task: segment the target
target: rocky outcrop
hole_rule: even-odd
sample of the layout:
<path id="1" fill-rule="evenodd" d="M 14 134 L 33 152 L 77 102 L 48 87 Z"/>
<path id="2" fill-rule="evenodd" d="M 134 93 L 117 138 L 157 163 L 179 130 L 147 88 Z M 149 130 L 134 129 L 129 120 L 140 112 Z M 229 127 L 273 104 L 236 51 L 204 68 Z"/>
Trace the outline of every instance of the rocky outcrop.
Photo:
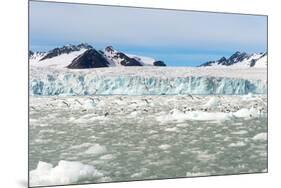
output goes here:
<path id="1" fill-rule="evenodd" d="M 120 52 L 116 50 L 111 46 L 107 46 L 109 47 L 106 47 L 104 51 L 105 51 L 104 55 L 113 63 L 115 64 L 119 64 L 125 66 L 143 66 L 143 64 L 135 58 L 132 58 L 128 56 L 124 53 Z"/>
<path id="2" fill-rule="evenodd" d="M 72 61 L 70 65 L 67 66 L 67 68 L 74 69 L 79 69 L 96 68 L 107 67 L 109 66 L 109 62 L 104 58 L 102 54 L 101 54 L 96 50 L 92 48 L 93 49 L 89 49 L 82 54 L 77 57 Z"/>
<path id="3" fill-rule="evenodd" d="M 152 63 L 154 64 L 152 65 L 157 66 L 166 66 L 166 64 L 162 61 L 156 61 Z"/>

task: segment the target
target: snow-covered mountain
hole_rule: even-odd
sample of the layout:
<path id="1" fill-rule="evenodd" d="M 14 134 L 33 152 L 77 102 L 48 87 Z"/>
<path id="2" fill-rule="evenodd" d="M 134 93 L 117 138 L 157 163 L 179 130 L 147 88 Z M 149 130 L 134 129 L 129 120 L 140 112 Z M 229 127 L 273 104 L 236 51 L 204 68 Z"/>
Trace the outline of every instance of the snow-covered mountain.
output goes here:
<path id="1" fill-rule="evenodd" d="M 115 66 L 166 66 L 164 62 L 162 61 L 158 61 L 155 59 L 148 57 L 134 55 L 130 54 L 126 54 L 118 51 L 113 48 L 112 46 L 107 46 L 103 51 L 104 56 L 105 56 L 110 63 Z"/>
<path id="2" fill-rule="evenodd" d="M 30 50 L 29 53 L 29 60 L 32 61 L 39 61 L 44 55 L 45 57 L 46 52 L 34 52 Z"/>
<path id="3" fill-rule="evenodd" d="M 55 48 L 47 52 L 35 52 L 29 51 L 29 58 L 31 66 L 48 67 L 62 68 L 77 69 L 96 68 L 103 67 L 126 66 L 167 66 L 163 61 L 159 61 L 153 58 L 134 55 L 126 54 L 122 52 L 116 50 L 111 46 L 106 47 L 104 50 L 95 50 L 92 46 L 84 43 L 77 45 L 67 45 L 59 48 Z"/>
<path id="4" fill-rule="evenodd" d="M 228 58 L 222 57 L 221 59 L 214 61 L 209 61 L 205 63 L 200 65 L 200 67 L 205 67 L 209 66 L 216 67 L 227 67 L 225 66 L 232 67 L 245 68 L 249 67 L 253 67 L 266 68 L 267 66 L 267 52 L 262 53 L 258 53 L 248 54 L 244 52 L 240 52 L 238 51 L 236 52 Z"/>
<path id="5" fill-rule="evenodd" d="M 77 57 L 72 60 L 71 64 L 68 65 L 67 68 L 74 69 L 79 69 L 94 68 L 107 67 L 111 66 L 111 65 L 103 55 L 104 54 L 102 54 L 93 48 L 87 50 L 83 53 L 81 54 Z"/>

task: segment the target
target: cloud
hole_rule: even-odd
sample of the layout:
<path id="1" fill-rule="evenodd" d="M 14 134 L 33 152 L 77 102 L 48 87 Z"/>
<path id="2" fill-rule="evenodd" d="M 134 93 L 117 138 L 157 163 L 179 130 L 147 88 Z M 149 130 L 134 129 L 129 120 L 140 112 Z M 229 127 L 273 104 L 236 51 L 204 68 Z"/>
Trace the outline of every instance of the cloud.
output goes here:
<path id="1" fill-rule="evenodd" d="M 58 3 L 40 2 L 30 1 L 30 43 L 36 45 L 49 45 L 61 43 L 76 42 L 87 42 L 99 45 L 111 44 L 115 45 L 132 46 L 168 47 L 175 46 L 189 48 L 205 48 L 224 49 L 233 46 L 243 48 L 251 48 L 257 46 L 265 49 L 267 41 L 267 29 L 266 16 L 258 16 L 231 14 L 225 14 L 184 11 L 177 11 L 154 9 L 146 9 L 104 6 L 86 5 Z"/>

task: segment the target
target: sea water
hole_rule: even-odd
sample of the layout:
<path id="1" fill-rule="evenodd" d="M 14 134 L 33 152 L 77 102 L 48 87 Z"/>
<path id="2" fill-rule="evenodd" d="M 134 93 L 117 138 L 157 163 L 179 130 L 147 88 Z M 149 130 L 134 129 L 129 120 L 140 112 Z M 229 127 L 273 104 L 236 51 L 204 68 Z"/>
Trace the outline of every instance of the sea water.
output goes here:
<path id="1" fill-rule="evenodd" d="M 38 185 L 51 185 L 106 182 L 151 179 L 234 174 L 263 172 L 267 172 L 267 97 L 263 95 L 233 96 L 190 96 L 129 96 L 59 97 L 51 96 L 30 98 L 29 151 L 29 159 L 30 181 L 31 186 Z"/>

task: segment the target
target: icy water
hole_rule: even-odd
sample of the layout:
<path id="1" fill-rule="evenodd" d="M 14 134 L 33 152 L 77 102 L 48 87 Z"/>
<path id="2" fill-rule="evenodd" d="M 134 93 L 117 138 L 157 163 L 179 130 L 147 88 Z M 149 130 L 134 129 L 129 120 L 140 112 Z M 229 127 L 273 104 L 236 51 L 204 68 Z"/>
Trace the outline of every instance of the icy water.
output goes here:
<path id="1" fill-rule="evenodd" d="M 90 172 L 81 178 L 71 174 L 66 181 L 53 181 L 51 176 L 44 180 L 38 180 L 38 177 L 31 176 L 31 185 L 55 185 L 65 183 L 88 183 L 150 179 L 231 174 L 262 172 L 267 172 L 267 113 L 266 109 L 267 100 L 266 96 L 130 96 L 97 96 L 93 97 L 30 97 L 29 157 L 29 169 L 39 172 L 37 165 L 40 160 L 53 165 L 49 170 L 60 175 L 55 168 L 60 161 L 73 161 L 92 166 L 98 173 L 94 174 Z"/>

